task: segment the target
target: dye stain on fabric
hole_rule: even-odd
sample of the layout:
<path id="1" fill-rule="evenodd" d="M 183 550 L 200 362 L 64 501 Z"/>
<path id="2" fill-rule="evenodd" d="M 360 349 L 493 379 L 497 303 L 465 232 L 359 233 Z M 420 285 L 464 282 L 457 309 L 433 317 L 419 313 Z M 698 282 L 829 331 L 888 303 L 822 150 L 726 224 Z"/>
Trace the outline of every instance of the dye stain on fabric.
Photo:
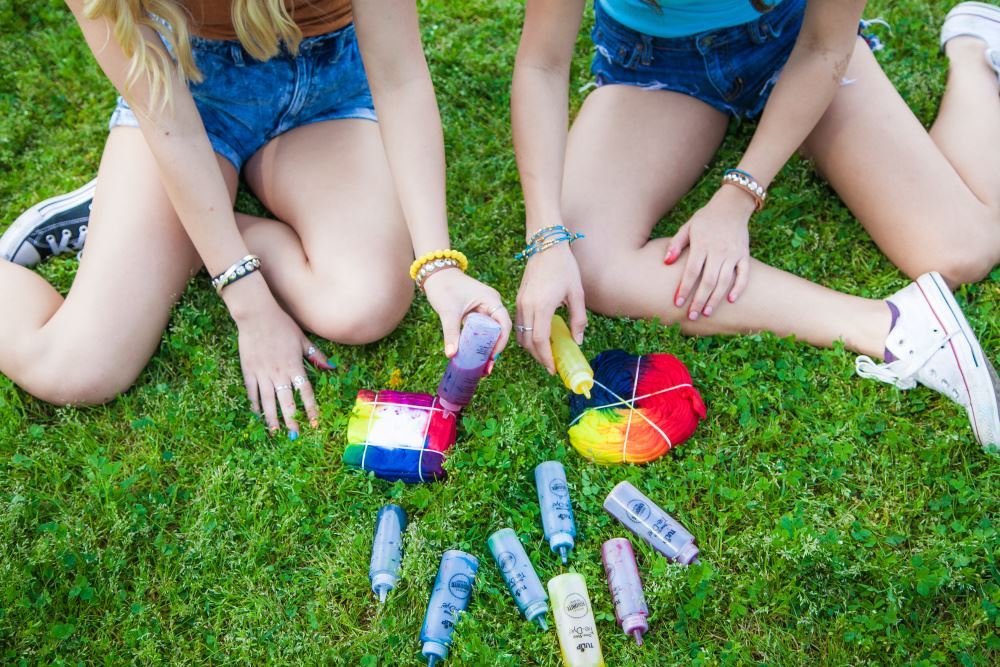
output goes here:
<path id="1" fill-rule="evenodd" d="M 536 466 L 534 473 L 544 533 L 552 551 L 559 554 L 564 564 L 568 562 L 568 555 L 575 545 L 576 529 L 565 471 L 561 463 L 554 461 L 547 461 Z"/>
<path id="2" fill-rule="evenodd" d="M 420 634 L 423 655 L 427 660 L 428 667 L 432 667 L 448 657 L 454 630 L 460 616 L 468 608 L 478 568 L 478 560 L 470 554 L 457 550 L 449 550 L 444 553 L 436 577 Z"/>
<path id="3" fill-rule="evenodd" d="M 491 318 L 479 313 L 471 313 L 465 319 L 461 334 L 457 352 L 449 362 L 437 391 L 441 404 L 448 410 L 454 413 L 461 411 L 471 400 L 491 358 L 493 350 L 501 334 L 501 325 Z"/>

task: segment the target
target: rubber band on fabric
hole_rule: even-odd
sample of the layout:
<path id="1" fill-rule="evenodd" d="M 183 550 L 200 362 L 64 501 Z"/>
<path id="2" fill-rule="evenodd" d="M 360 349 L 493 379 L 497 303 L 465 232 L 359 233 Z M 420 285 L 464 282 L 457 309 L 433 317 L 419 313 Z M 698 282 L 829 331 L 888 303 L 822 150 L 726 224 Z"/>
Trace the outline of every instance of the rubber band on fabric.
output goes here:
<path id="1" fill-rule="evenodd" d="M 619 350 L 610 350 L 599 355 L 591 362 L 595 375 L 591 400 L 572 393 L 569 398 L 571 418 L 569 429 L 570 444 L 584 457 L 600 464 L 643 463 L 653 461 L 689 438 L 706 414 L 705 406 L 686 368 L 677 358 L 667 354 L 634 356 Z"/>

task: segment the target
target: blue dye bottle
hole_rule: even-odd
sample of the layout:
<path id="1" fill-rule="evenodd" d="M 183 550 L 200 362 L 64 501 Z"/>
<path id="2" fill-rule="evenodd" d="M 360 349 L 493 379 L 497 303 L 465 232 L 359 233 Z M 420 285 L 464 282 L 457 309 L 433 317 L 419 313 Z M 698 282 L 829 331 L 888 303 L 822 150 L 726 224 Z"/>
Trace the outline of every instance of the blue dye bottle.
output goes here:
<path id="1" fill-rule="evenodd" d="M 495 532 L 488 539 L 488 546 L 505 581 L 520 611 L 528 621 L 536 621 L 543 630 L 547 630 L 546 615 L 548 608 L 547 603 L 548 597 L 515 531 L 508 527 Z"/>
<path id="2" fill-rule="evenodd" d="M 391 504 L 383 507 L 378 512 L 369 570 L 369 576 L 372 590 L 379 598 L 379 603 L 384 603 L 387 595 L 398 584 L 402 553 L 402 534 L 406 527 L 407 519 L 405 511 L 398 505 Z"/>
<path id="3" fill-rule="evenodd" d="M 560 555 L 564 564 L 568 562 L 568 553 L 575 545 L 576 530 L 565 472 L 562 464 L 556 461 L 548 461 L 540 464 L 535 468 L 535 478 L 545 538 L 549 541 L 550 549 Z"/>
<path id="4" fill-rule="evenodd" d="M 422 654 L 428 661 L 428 667 L 432 667 L 447 658 L 452 640 L 452 633 L 461 613 L 468 607 L 476 574 L 478 570 L 478 560 L 470 554 L 457 550 L 449 550 L 443 554 L 426 612 L 420 638 L 423 643 Z"/>

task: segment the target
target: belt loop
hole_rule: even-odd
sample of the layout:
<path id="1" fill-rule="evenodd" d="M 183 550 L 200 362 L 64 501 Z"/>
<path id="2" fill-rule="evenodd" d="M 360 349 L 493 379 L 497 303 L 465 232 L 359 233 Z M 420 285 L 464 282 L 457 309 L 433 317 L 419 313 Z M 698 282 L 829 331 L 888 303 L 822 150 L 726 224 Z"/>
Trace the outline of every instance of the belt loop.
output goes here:
<path id="1" fill-rule="evenodd" d="M 237 66 L 242 66 L 244 62 L 243 50 L 242 46 L 238 41 L 230 45 L 230 56 L 233 63 Z"/>
<path id="2" fill-rule="evenodd" d="M 652 36 L 642 33 L 642 48 L 641 61 L 644 66 L 647 66 L 651 65 L 653 57 L 653 40 Z"/>

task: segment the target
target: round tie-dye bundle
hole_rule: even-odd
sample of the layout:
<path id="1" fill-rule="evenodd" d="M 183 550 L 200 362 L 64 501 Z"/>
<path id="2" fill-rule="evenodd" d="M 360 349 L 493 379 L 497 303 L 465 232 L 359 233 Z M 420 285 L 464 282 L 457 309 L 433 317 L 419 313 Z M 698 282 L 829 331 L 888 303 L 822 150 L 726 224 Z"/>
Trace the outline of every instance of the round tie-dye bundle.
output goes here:
<path id="1" fill-rule="evenodd" d="M 673 355 L 661 354 L 634 356 L 620 350 L 610 350 L 602 353 L 591 361 L 595 382 L 590 399 L 571 393 L 569 399 L 571 422 L 569 433 L 570 444 L 584 457 L 601 464 L 648 463 L 660 457 L 689 438 L 706 414 L 706 407 L 684 364 Z"/>

